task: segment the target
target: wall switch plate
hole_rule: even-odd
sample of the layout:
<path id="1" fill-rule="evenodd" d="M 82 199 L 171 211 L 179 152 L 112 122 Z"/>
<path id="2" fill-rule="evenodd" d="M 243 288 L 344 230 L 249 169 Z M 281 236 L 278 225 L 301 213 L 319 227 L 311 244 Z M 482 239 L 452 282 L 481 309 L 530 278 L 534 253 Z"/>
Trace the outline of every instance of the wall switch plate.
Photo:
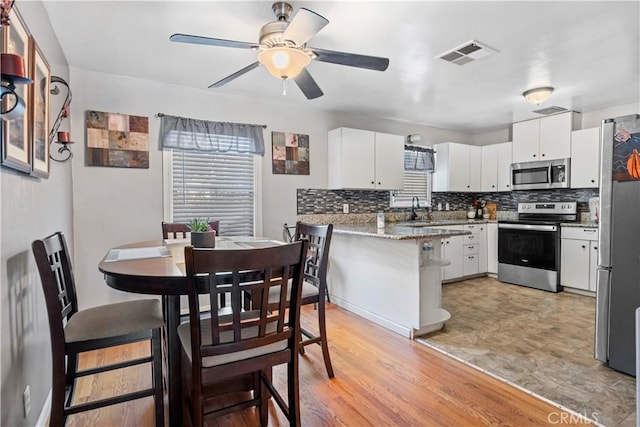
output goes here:
<path id="1" fill-rule="evenodd" d="M 448 202 L 446 202 L 445 205 L 445 210 L 448 211 L 450 210 L 450 206 Z"/>
<path id="2" fill-rule="evenodd" d="M 24 417 L 26 418 L 29 414 L 31 408 L 30 393 L 30 389 L 29 385 L 27 385 L 23 394 L 23 401 Z"/>
<path id="3" fill-rule="evenodd" d="M 349 213 L 349 204 L 345 203 L 344 205 L 343 203 L 343 213 Z"/>

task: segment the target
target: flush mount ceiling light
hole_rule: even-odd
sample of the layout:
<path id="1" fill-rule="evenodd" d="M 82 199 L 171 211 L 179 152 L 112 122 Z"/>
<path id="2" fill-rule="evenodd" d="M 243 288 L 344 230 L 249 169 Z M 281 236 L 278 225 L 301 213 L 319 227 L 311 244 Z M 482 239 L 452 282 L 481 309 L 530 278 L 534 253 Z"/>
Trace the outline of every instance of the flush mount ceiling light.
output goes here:
<path id="1" fill-rule="evenodd" d="M 554 87 L 539 87 L 541 88 L 536 88 L 525 91 L 522 95 L 528 102 L 537 105 L 547 100 L 554 91 Z"/>

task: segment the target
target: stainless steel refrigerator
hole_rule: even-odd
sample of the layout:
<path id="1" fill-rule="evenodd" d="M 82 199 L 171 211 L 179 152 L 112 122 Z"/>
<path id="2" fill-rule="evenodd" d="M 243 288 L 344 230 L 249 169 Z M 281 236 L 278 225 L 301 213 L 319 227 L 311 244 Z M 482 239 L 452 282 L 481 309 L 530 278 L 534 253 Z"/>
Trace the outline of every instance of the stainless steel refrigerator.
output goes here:
<path id="1" fill-rule="evenodd" d="M 595 356 L 598 360 L 605 362 L 612 368 L 636 376 L 635 327 L 635 309 L 640 306 L 640 115 L 635 114 L 603 121 L 601 132 L 602 143 L 601 154 L 600 205 L 596 301 Z"/>

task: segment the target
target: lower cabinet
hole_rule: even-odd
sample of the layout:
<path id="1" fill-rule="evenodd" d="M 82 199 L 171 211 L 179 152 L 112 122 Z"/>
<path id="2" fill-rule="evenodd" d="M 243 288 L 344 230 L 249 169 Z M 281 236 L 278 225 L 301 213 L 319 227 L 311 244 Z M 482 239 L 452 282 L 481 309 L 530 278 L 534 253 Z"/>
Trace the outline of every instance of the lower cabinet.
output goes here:
<path id="1" fill-rule="evenodd" d="M 596 288 L 596 277 L 598 244 L 597 240 L 598 232 L 597 228 L 566 227 L 561 229 L 561 286 L 595 292 Z"/>
<path id="2" fill-rule="evenodd" d="M 455 236 L 442 239 L 442 258 L 451 261 L 449 265 L 442 268 L 443 280 L 453 280 L 468 276 L 472 276 L 485 273 L 487 272 L 487 237 L 486 224 L 465 224 L 467 225 L 445 226 L 433 227 L 436 228 L 471 231 L 472 234 L 460 236 Z"/>

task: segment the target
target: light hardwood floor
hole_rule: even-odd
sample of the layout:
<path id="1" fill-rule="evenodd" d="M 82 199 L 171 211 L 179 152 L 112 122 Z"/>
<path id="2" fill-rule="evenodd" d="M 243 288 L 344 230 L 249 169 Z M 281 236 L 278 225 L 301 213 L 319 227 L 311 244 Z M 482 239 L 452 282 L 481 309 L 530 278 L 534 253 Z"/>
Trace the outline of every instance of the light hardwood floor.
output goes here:
<path id="1" fill-rule="evenodd" d="M 327 379 L 319 347 L 308 347 L 300 365 L 300 388 L 303 426 L 480 426 L 484 425 L 521 426 L 557 425 L 562 418 L 565 422 L 561 425 L 585 425 L 581 422 L 551 405 L 505 383 L 484 374 L 423 345 L 407 339 L 328 303 L 327 316 L 330 349 L 336 377 L 332 380 Z M 141 400 L 70 417 L 68 426 L 154 426 L 153 407 L 150 397 Z M 79 383 L 77 397 L 82 400 L 141 387 L 150 382 L 147 364 L 116 374 L 104 374 L 83 379 Z M 101 364 L 147 352 L 148 346 L 139 344 L 119 347 L 114 350 L 93 352 L 81 359 L 82 365 Z M 208 419 L 209 426 L 258 426 L 258 416 L 252 408 L 240 413 L 232 414 L 220 419 Z M 270 426 L 288 425 L 277 408 L 270 402 Z M 313 307 L 303 307 L 303 323 L 308 326 L 315 315 Z M 283 386 L 285 378 L 284 369 L 278 369 L 274 373 L 277 385 Z"/>

